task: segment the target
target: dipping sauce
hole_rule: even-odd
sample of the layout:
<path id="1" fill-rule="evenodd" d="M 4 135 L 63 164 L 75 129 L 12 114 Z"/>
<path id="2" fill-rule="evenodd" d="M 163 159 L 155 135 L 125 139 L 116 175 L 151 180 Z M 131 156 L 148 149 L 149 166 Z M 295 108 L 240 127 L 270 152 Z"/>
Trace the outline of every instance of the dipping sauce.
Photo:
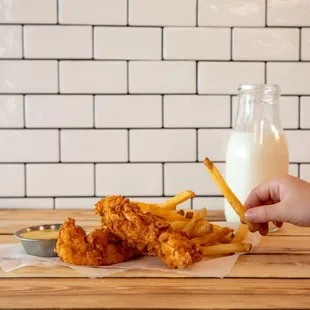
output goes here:
<path id="1" fill-rule="evenodd" d="M 38 230 L 26 232 L 20 234 L 19 237 L 29 239 L 37 239 L 44 240 L 57 239 L 58 237 L 58 232 L 60 231 L 56 230 L 49 229 L 47 230 Z"/>

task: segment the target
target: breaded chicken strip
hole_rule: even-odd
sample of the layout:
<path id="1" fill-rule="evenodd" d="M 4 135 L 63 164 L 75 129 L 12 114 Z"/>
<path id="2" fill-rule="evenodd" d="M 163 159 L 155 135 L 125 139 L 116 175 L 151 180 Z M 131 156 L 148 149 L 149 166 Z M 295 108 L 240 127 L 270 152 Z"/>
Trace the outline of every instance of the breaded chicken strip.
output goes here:
<path id="1" fill-rule="evenodd" d="M 99 266 L 105 266 L 127 261 L 135 255 L 134 251 L 121 240 L 106 230 L 102 229 L 94 229 L 88 236 L 82 227 L 75 225 L 75 220 L 68 217 L 68 220 L 61 226 L 56 247 L 56 251 L 58 255 L 64 262 L 76 265 Z"/>
<path id="2" fill-rule="evenodd" d="M 138 252 L 147 255 L 159 256 L 166 264 L 169 268 L 181 268 L 188 267 L 202 260 L 203 256 L 199 246 L 192 244 L 185 234 L 172 229 L 169 223 L 164 219 L 149 213 L 143 213 L 136 204 L 121 196 L 112 196 L 101 199 L 96 205 L 96 213 L 102 217 L 102 227 L 106 227 L 110 231 L 121 239 L 127 242 L 129 246 L 136 248 Z"/>

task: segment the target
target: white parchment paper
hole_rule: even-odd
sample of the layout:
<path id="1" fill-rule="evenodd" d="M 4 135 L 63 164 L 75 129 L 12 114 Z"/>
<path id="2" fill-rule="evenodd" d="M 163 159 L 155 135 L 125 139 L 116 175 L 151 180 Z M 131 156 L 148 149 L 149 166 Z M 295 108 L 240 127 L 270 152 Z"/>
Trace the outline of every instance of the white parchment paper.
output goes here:
<path id="1" fill-rule="evenodd" d="M 52 258 L 46 258 L 33 256 L 26 254 L 21 244 L 17 244 L 10 244 L 0 245 L 0 268 L 5 272 L 9 272 L 21 268 L 29 266 L 45 267 L 49 268 L 57 266 L 64 266 L 75 270 L 83 276 L 91 278 L 101 278 L 105 277 L 128 270 L 142 270 L 160 271 L 168 273 L 177 273 L 182 276 L 187 277 L 204 277 L 223 278 L 231 271 L 239 256 L 245 253 L 237 253 L 231 256 L 216 258 L 207 258 L 191 267 L 179 270 L 170 270 L 158 257 L 144 257 L 111 266 L 101 267 L 96 267 L 76 266 L 62 262 L 58 257 Z M 248 233 L 244 241 L 252 244 L 252 250 L 259 243 L 260 239 L 259 233 Z M 225 224 L 230 227 L 235 228 L 234 225 Z"/>

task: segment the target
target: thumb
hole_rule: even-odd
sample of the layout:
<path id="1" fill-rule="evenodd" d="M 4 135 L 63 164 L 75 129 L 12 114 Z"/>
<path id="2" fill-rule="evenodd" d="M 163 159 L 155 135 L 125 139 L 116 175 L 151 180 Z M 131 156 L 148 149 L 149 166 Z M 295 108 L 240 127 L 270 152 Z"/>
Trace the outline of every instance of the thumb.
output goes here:
<path id="1" fill-rule="evenodd" d="M 274 221 L 283 222 L 287 221 L 287 215 L 284 207 L 282 202 L 276 204 L 270 205 L 261 206 L 252 208 L 246 211 L 245 215 L 246 219 L 252 222 L 257 223 L 265 223 L 270 221 Z"/>

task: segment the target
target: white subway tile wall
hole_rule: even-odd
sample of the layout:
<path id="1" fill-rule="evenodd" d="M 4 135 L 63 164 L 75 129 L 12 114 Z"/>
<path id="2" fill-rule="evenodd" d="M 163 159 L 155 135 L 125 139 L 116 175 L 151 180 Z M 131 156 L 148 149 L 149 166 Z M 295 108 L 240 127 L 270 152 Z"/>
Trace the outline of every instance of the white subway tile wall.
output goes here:
<path id="1" fill-rule="evenodd" d="M 0 27 L 0 57 L 3 58 L 22 58 L 22 26 L 16 25 L 12 25 L 8 26 L 4 26 Z"/>
<path id="2" fill-rule="evenodd" d="M 260 84 L 264 83 L 265 65 L 263 62 L 198 62 L 198 94 L 236 94 L 238 91 L 238 85 L 246 83 L 253 84 Z"/>
<path id="3" fill-rule="evenodd" d="M 96 27 L 94 31 L 94 57 L 97 59 L 105 59 L 144 60 L 160 60 L 162 52 L 162 28 L 132 27 Z"/>
<path id="4" fill-rule="evenodd" d="M 25 58 L 32 58 L 59 59 L 92 58 L 92 26 L 60 26 L 52 25 L 50 26 L 24 26 L 24 54 Z"/>
<path id="5" fill-rule="evenodd" d="M 248 0 L 18 0 L 0 1 L 0 208 L 42 208 L 49 209 L 92 208 L 100 197 L 112 194 L 121 194 L 136 200 L 159 202 L 183 190 L 193 190 L 197 196 L 180 207 L 198 209 L 204 207 L 215 210 L 223 209 L 224 199 L 203 166 L 202 161 L 206 155 L 216 162 L 221 172 L 225 174 L 225 151 L 227 140 L 234 126 L 238 101 L 236 95 L 240 83 L 279 83 L 282 93 L 280 104 L 281 121 L 286 134 L 290 153 L 290 174 L 310 181 L 310 1 Z"/>

